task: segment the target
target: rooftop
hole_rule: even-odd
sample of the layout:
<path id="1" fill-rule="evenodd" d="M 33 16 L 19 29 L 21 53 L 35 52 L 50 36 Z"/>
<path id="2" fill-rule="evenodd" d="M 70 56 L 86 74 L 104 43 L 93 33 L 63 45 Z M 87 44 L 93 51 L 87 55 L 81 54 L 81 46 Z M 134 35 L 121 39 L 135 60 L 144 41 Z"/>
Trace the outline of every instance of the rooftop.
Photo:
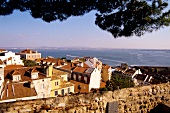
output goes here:
<path id="1" fill-rule="evenodd" d="M 8 84 L 7 84 L 3 91 L 3 93 L 1 99 L 1 100 L 14 99 L 26 97 L 36 96 L 37 94 L 35 90 L 35 88 L 31 88 L 27 87 L 26 86 L 25 84 L 27 83 L 10 83 Z"/>

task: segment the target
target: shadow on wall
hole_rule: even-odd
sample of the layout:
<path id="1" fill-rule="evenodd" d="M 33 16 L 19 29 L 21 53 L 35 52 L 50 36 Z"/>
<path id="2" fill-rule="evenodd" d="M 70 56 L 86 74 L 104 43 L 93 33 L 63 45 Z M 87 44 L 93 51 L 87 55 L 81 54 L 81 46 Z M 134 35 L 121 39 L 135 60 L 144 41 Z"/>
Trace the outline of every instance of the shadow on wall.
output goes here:
<path id="1" fill-rule="evenodd" d="M 162 104 L 159 104 L 148 113 L 170 113 L 170 107 L 166 105 Z"/>

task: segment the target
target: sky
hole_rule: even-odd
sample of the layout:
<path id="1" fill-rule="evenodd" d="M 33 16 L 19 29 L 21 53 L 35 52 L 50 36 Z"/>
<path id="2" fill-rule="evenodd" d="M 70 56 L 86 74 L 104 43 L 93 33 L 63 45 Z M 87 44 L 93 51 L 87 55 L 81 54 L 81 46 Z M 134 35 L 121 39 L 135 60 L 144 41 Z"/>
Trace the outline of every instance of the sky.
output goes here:
<path id="1" fill-rule="evenodd" d="M 14 13 L 10 15 L 6 16 L 0 16 L 0 47 L 26 47 L 24 48 L 33 47 L 40 47 L 44 46 L 51 47 L 85 47 L 100 48 L 133 49 L 170 49 L 170 27 L 163 28 L 155 32 L 146 34 L 140 37 L 132 36 L 134 37 L 123 37 L 115 39 L 109 32 L 105 31 L 104 31 L 97 26 L 95 24 L 95 12 L 93 11 L 83 16 L 75 17 L 71 17 L 64 21 L 60 22 L 61 21 L 56 21 L 49 23 L 43 21 L 43 20 L 39 19 L 35 19 L 27 12 L 14 11 Z"/>

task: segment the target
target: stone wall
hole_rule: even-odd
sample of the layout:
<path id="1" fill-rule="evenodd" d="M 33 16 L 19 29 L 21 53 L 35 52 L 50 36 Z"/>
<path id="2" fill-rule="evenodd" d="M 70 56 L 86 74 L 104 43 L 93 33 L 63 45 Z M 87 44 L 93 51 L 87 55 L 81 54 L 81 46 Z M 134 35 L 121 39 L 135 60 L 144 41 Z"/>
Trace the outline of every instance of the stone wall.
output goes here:
<path id="1" fill-rule="evenodd" d="M 114 91 L 92 93 L 76 95 L 69 95 L 64 97 L 60 97 L 37 100 L 21 101 L 20 101 L 12 103 L 4 103 L 0 104 L 0 110 L 1 112 L 12 113 L 24 112 L 33 113 L 37 112 L 44 113 L 48 112 L 51 113 L 106 113 L 104 112 L 113 113 L 118 113 L 116 112 L 123 113 L 129 112 L 136 113 L 146 113 L 148 112 L 155 107 L 160 103 L 168 105 L 170 105 L 170 83 L 165 83 L 167 84 L 162 84 L 146 86 L 140 87 L 123 89 Z"/>

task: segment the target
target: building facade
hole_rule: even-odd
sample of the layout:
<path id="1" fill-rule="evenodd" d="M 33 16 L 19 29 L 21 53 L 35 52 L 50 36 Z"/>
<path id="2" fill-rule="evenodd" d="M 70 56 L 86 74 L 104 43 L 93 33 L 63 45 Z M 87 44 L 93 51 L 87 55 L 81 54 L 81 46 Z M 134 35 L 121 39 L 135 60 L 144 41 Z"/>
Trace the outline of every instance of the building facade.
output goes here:
<path id="1" fill-rule="evenodd" d="M 29 49 L 24 49 L 26 50 L 21 51 L 18 53 L 17 54 L 21 55 L 21 58 L 23 58 L 27 60 L 33 60 L 41 58 L 41 53 L 38 53 L 38 51 L 34 51 Z"/>
<path id="2" fill-rule="evenodd" d="M 21 56 L 20 55 L 16 55 L 16 54 L 10 51 L 6 52 L 1 52 L 0 54 L 0 58 L 1 62 L 0 60 L 0 65 L 24 65 L 22 59 L 21 61 Z"/>

